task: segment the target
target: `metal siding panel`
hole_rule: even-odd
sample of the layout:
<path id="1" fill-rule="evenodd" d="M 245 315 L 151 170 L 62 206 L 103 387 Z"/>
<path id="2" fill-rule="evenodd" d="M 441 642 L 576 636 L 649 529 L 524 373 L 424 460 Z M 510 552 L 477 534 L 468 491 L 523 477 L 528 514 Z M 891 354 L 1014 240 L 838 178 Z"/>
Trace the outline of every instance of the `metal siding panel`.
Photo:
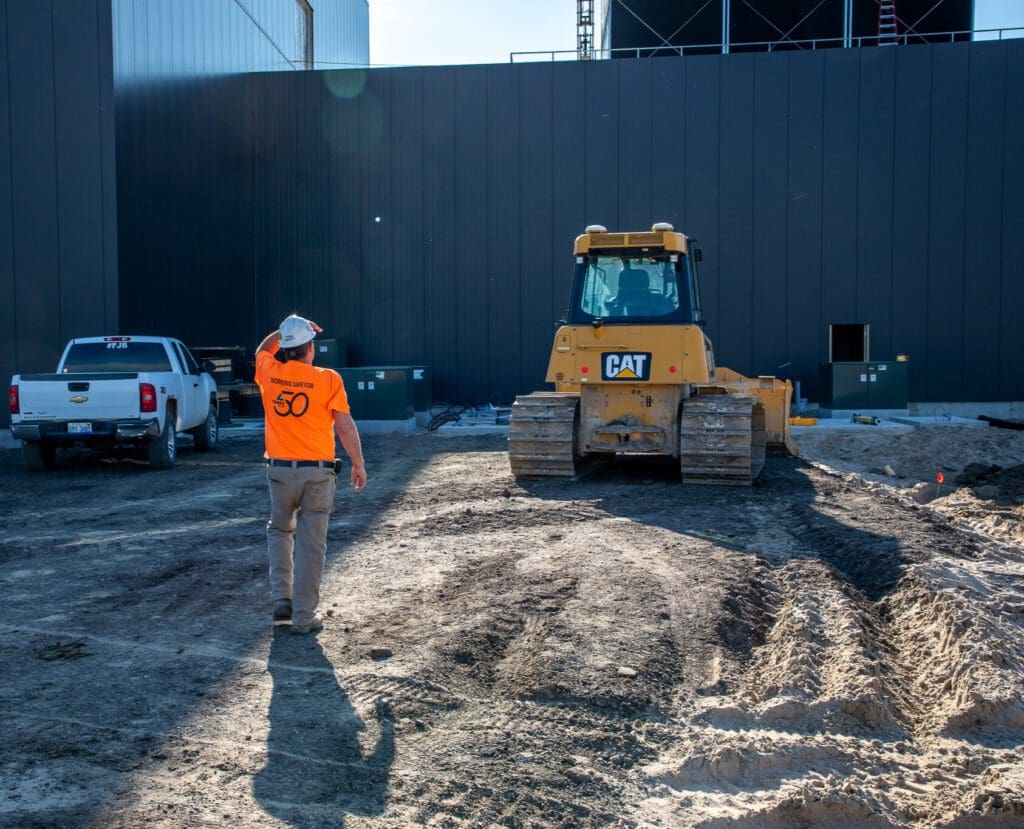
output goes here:
<path id="1" fill-rule="evenodd" d="M 314 38 L 315 42 L 314 57 L 318 68 L 340 67 L 344 65 L 366 65 L 369 61 L 369 14 L 366 0 L 333 0 L 329 2 L 313 2 L 314 16 Z"/>
<path id="2" fill-rule="evenodd" d="M 88 4 L 58 4 L 53 19 L 54 57 L 54 100 L 58 206 L 57 220 L 60 264 L 60 342 L 79 336 L 95 336 L 104 334 L 103 279 L 103 243 L 104 231 L 101 130 L 98 73 L 82 72 L 82 67 L 99 65 L 96 6 Z"/>
<path id="3" fill-rule="evenodd" d="M 594 61 L 584 64 L 586 84 L 585 100 L 586 104 L 585 120 L 576 126 L 576 135 L 582 130 L 587 136 L 585 159 L 586 163 L 586 224 L 597 223 L 607 226 L 611 230 L 622 229 L 619 212 L 619 183 L 617 173 L 619 166 L 618 128 L 619 112 L 619 93 L 620 61 Z"/>
<path id="4" fill-rule="evenodd" d="M 823 358 L 821 309 L 822 293 L 822 202 L 824 54 L 793 53 L 789 60 L 789 95 L 790 107 L 788 145 L 788 211 L 786 340 L 789 366 L 773 368 L 773 373 L 802 381 L 802 390 L 813 385 L 818 375 L 818 365 Z"/>
<path id="5" fill-rule="evenodd" d="M 993 323 L 999 319 L 1003 234 L 1002 221 L 1006 78 L 1006 47 L 1001 43 L 973 43 L 970 47 L 966 185 L 965 270 L 963 359 L 964 397 L 971 400 L 999 400 L 999 326 Z"/>
<path id="6" fill-rule="evenodd" d="M 305 109 L 311 116 L 300 133 L 301 176 L 295 198 L 302 205 L 305 241 L 303 273 L 304 301 L 310 317 L 315 320 L 320 316 L 330 313 L 330 236 L 328 214 L 330 199 L 328 173 L 329 156 L 322 132 L 322 128 L 327 94 L 320 75 L 316 73 L 299 73 L 300 84 L 305 94 Z M 393 249 L 388 251 L 386 266 L 390 280 L 394 279 Z M 388 220 L 392 215 L 390 194 L 386 194 Z M 388 347 L 394 342 L 393 318 Z M 388 221 L 388 227 L 394 228 L 393 222 Z"/>
<path id="7" fill-rule="evenodd" d="M 426 294 L 430 287 L 422 277 L 424 250 L 424 179 L 423 132 L 424 110 L 422 91 L 422 72 L 414 69 L 404 69 L 393 73 L 393 131 L 398 139 L 392 142 L 392 189 L 394 250 L 392 267 L 395 279 L 395 322 L 392 347 L 395 361 L 401 364 L 423 363 L 425 351 L 424 338 L 424 310 Z"/>
<path id="8" fill-rule="evenodd" d="M 586 128 L 586 99 L 587 79 L 592 67 L 584 62 L 553 65 L 552 175 L 550 181 L 554 191 L 552 197 L 551 255 L 553 279 L 550 291 L 551 313 L 553 319 L 559 320 L 567 310 L 573 270 L 573 241 L 589 223 L 599 221 L 590 211 L 587 196 L 587 161 L 591 146 L 591 138 Z M 543 387 L 543 373 L 537 381 Z M 553 343 L 553 335 L 548 344 L 548 350 Z"/>
<path id="9" fill-rule="evenodd" d="M 294 147 L 295 120 L 290 110 L 297 105 L 298 91 L 294 89 L 293 79 L 280 75 L 266 75 L 261 86 L 259 100 L 260 124 L 258 129 L 261 146 L 255 171 L 257 213 L 255 221 L 255 244 L 257 252 L 256 302 L 259 324 L 258 333 L 274 329 L 286 313 L 297 309 L 288 302 L 290 298 L 286 293 L 291 281 L 290 273 L 296 256 L 292 246 L 296 237 L 296 211 L 287 208 L 290 203 L 290 183 L 295 177 L 296 153 Z"/>
<path id="10" fill-rule="evenodd" d="M 54 74 L 51 6 L 49 2 L 7 4 L 8 46 L 8 66 L 18 70 L 9 78 L 10 96 L 12 201 L 17 207 L 13 220 L 16 319 L 20 371 L 53 370 L 60 350 L 60 271 L 54 106 Z"/>
<path id="11" fill-rule="evenodd" d="M 750 334 L 753 317 L 753 224 L 754 150 L 754 61 L 753 55 L 737 55 L 722 63 L 720 129 L 721 172 L 719 198 L 719 244 L 720 256 L 719 279 L 720 292 L 719 327 L 714 343 L 716 359 L 722 364 L 744 373 L 752 371 L 752 346 Z"/>
<path id="12" fill-rule="evenodd" d="M 270 88 L 274 76 L 268 75 L 253 83 L 252 97 L 254 106 L 253 129 L 254 150 L 252 176 L 254 195 L 252 242 L 254 253 L 253 269 L 255 330 L 250 337 L 253 345 L 259 341 L 261 331 L 265 334 L 272 329 L 273 324 L 267 302 L 266 291 L 270 281 L 268 268 L 269 256 L 266 227 L 271 206 L 270 171 L 273 157 L 271 148 L 272 144 L 268 122 L 278 117 L 279 113 L 276 108 L 272 111 Z"/>
<path id="13" fill-rule="evenodd" d="M 323 324 L 329 334 L 354 347 L 361 335 L 360 324 L 362 313 L 360 286 L 361 278 L 361 206 L 360 107 L 358 99 L 365 84 L 365 73 L 334 71 L 322 77 L 329 94 L 325 104 L 324 127 L 328 150 L 328 226 L 330 273 L 330 308 Z"/>
<path id="14" fill-rule="evenodd" d="M 229 75 L 213 80 L 193 101 L 193 135 L 201 138 L 195 158 L 196 187 L 191 198 L 190 211 L 196 218 L 191 231 L 194 241 L 195 256 L 193 294 L 185 299 L 194 306 L 187 342 L 197 345 L 216 343 L 246 343 L 255 337 L 253 265 L 253 243 L 252 239 L 254 200 L 250 141 L 248 79 L 240 75 Z M 235 312 L 225 319 L 223 308 L 233 308 Z M 318 191 L 308 193 L 310 199 L 321 198 Z"/>
<path id="15" fill-rule="evenodd" d="M 887 48 L 859 49 L 861 60 L 860 89 L 860 126 L 857 201 L 857 307 L 859 316 L 871 324 L 870 335 L 871 358 L 875 360 L 894 360 L 892 322 L 892 251 L 894 151 L 893 141 L 895 96 L 894 71 L 897 50 Z"/>
<path id="16" fill-rule="evenodd" d="M 517 322 L 519 343 L 517 393 L 525 393 L 542 388 L 553 338 L 553 324 L 559 318 L 552 309 L 552 295 L 563 297 L 566 271 L 557 253 L 563 252 L 568 239 L 556 239 L 554 228 L 554 193 L 563 188 L 565 171 L 554 166 L 554 127 L 556 107 L 553 79 L 555 72 L 551 64 L 528 64 L 521 68 L 519 109 L 520 153 L 519 168 L 521 181 L 518 225 L 523 239 L 530 240 L 519 263 L 521 278 L 520 314 Z M 561 250 L 556 247 L 558 241 L 563 243 Z"/>
<path id="17" fill-rule="evenodd" d="M 933 68 L 933 102 L 932 133 L 941 140 L 932 140 L 930 176 L 931 186 L 929 205 L 929 244 L 933 254 L 929 266 L 926 395 L 929 400 L 960 400 L 963 393 L 962 350 L 963 346 L 964 250 L 966 167 L 965 151 L 967 134 L 966 109 L 969 50 L 955 44 L 932 46 Z"/>
<path id="18" fill-rule="evenodd" d="M 859 121 L 859 50 L 836 50 L 829 51 L 825 58 L 824 120 L 823 145 L 822 294 L 822 339 L 827 353 L 828 325 L 838 323 L 872 322 L 861 318 L 856 303 L 857 254 L 857 201 Z"/>
<path id="19" fill-rule="evenodd" d="M 618 63 L 619 68 L 618 169 L 619 213 L 620 230 L 646 230 L 652 223 L 652 136 L 660 127 L 659 114 L 652 109 L 652 63 L 648 61 L 623 61 Z"/>
<path id="20" fill-rule="evenodd" d="M 486 345 L 489 341 L 487 276 L 488 254 L 481 241 L 488 235 L 488 169 L 487 160 L 489 145 L 487 118 L 488 95 L 486 73 L 476 68 L 460 68 L 455 70 L 456 111 L 454 136 L 456 148 L 456 241 L 455 260 L 457 265 L 456 316 L 458 350 L 457 359 L 459 398 L 461 402 L 481 403 L 490 386 Z"/>
<path id="21" fill-rule="evenodd" d="M 1019 239 L 1024 223 L 1024 199 L 1020 198 L 1024 190 L 1024 109 L 1020 103 L 1024 98 L 1024 41 L 1015 40 L 1005 43 L 1007 62 L 1007 80 L 1005 100 L 1005 132 L 1002 211 L 1002 266 L 1000 318 L 999 400 L 1024 400 L 1024 338 L 1020 334 L 1024 328 L 1024 258 L 1020 253 Z"/>
<path id="22" fill-rule="evenodd" d="M 786 347 L 784 321 L 786 317 L 787 299 L 785 290 L 788 202 L 788 134 L 789 102 L 788 55 L 759 54 L 754 57 L 755 71 L 754 123 L 755 127 L 753 212 L 754 220 L 752 305 L 755 310 L 751 330 L 754 374 L 772 374 L 776 367 L 790 360 Z"/>
<path id="23" fill-rule="evenodd" d="M 702 295 L 708 335 L 714 342 L 719 330 L 719 296 L 720 250 L 718 242 L 719 160 L 719 129 L 720 67 L 725 59 L 715 56 L 694 58 L 688 63 L 686 78 L 687 84 L 684 164 L 685 207 L 683 231 L 697 238 L 699 247 L 703 250 Z"/>
<path id="24" fill-rule="evenodd" d="M 360 348 L 356 351 L 366 363 L 391 362 L 391 344 L 394 333 L 394 274 L 391 266 L 394 228 L 391 211 L 391 140 L 393 124 L 391 113 L 391 89 L 392 77 L 390 73 L 369 73 L 361 98 L 361 152 L 363 159 L 361 226 L 362 274 L 363 282 L 361 294 L 364 324 Z"/>
<path id="25" fill-rule="evenodd" d="M 426 362 L 434 368 L 435 399 L 453 401 L 459 398 L 458 341 L 460 324 L 467 322 L 457 316 L 456 254 L 457 250 L 455 186 L 458 167 L 457 154 L 454 140 L 456 112 L 455 70 L 449 68 L 416 70 L 422 74 L 424 109 L 431 115 L 423 121 L 423 149 L 425 164 L 424 197 L 424 215 L 427 220 L 424 259 L 424 281 L 428 287 L 425 304 Z"/>
<path id="26" fill-rule="evenodd" d="M 519 319 L 521 315 L 521 303 L 523 264 L 520 258 L 521 245 L 507 244 L 510 234 L 519 230 L 520 196 L 520 69 L 510 64 L 486 67 L 487 95 L 487 242 L 478 253 L 484 260 L 480 269 L 487 277 L 487 352 L 489 385 L 486 390 L 487 401 L 498 402 L 512 400 L 519 387 Z"/>
<path id="27" fill-rule="evenodd" d="M 102 194 L 103 232 L 103 264 L 104 330 L 115 333 L 120 331 L 119 302 L 120 287 L 118 261 L 118 226 L 115 140 L 116 132 L 114 90 L 114 38 L 111 0 L 97 0 L 97 30 L 99 65 L 97 69 L 100 112 L 99 121 L 101 141 L 100 155 Z"/>
<path id="28" fill-rule="evenodd" d="M 0 4 L 0 97 L 0 383 L 6 382 L 17 370 L 19 341 L 16 332 L 16 300 L 14 266 L 13 198 L 11 172 L 11 123 L 9 118 L 10 98 L 8 63 L 7 4 Z M 9 423 L 7 410 L 0 409 L 0 424 Z"/>
<path id="29" fill-rule="evenodd" d="M 683 226 L 684 208 L 684 148 L 686 116 L 686 61 L 674 58 L 651 59 L 653 93 L 657 102 L 657 125 L 652 127 L 652 221 L 668 221 L 682 232 L 687 232 Z"/>
<path id="30" fill-rule="evenodd" d="M 929 150 L 931 138 L 931 79 L 932 69 L 930 48 L 897 49 L 895 74 L 893 229 L 893 352 L 909 355 L 909 392 L 911 400 L 925 400 L 925 381 L 927 325 L 926 301 L 928 286 L 929 251 L 927 206 L 929 189 Z"/>

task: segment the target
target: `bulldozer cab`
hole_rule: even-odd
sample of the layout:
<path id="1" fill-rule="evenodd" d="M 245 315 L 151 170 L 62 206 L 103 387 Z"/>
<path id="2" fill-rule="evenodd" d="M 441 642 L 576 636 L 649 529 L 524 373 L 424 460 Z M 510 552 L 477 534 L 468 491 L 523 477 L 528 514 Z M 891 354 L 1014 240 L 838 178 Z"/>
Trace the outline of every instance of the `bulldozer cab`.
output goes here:
<path id="1" fill-rule="evenodd" d="M 695 257 L 678 251 L 641 249 L 596 250 L 577 256 L 568 319 L 571 324 L 613 325 L 618 324 L 703 324 L 699 296 Z"/>

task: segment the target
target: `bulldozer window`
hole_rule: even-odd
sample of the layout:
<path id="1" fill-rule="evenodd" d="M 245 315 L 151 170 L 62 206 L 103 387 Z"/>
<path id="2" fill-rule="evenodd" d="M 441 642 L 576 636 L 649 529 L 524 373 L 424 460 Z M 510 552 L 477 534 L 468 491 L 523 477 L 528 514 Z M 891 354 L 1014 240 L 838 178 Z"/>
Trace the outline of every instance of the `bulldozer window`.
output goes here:
<path id="1" fill-rule="evenodd" d="M 666 258 L 598 256 L 588 257 L 584 264 L 583 283 L 579 298 L 579 309 L 589 317 L 612 321 L 619 319 L 654 319 L 670 317 L 675 321 L 680 311 L 679 271 L 681 262 L 673 262 Z M 688 306 L 689 297 L 684 295 L 683 303 Z"/>

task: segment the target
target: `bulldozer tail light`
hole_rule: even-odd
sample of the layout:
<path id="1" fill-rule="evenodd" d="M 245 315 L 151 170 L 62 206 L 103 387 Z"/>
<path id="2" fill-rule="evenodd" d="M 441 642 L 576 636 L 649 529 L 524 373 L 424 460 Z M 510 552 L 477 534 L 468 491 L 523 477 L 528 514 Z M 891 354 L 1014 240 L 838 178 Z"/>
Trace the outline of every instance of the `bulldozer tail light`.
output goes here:
<path id="1" fill-rule="evenodd" d="M 668 369 L 669 373 L 673 374 L 677 372 L 677 367 L 673 365 L 670 365 Z"/>
<path id="2" fill-rule="evenodd" d="M 589 372 L 589 368 L 586 366 L 582 366 L 580 370 L 582 374 L 586 374 Z"/>
<path id="3" fill-rule="evenodd" d="M 143 382 L 140 386 L 140 412 L 147 413 L 155 413 L 157 410 L 157 399 L 155 387 L 151 384 Z"/>
<path id="4" fill-rule="evenodd" d="M 9 408 L 10 414 L 20 414 L 20 398 L 18 385 L 12 384 L 9 391 Z"/>

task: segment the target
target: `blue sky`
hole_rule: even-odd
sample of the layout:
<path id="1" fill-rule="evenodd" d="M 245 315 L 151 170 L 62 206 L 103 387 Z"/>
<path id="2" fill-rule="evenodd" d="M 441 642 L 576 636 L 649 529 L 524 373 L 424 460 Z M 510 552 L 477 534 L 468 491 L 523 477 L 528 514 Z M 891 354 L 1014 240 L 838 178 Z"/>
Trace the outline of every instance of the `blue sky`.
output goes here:
<path id="1" fill-rule="evenodd" d="M 575 50 L 576 0 L 413 0 L 369 0 L 371 60 L 374 64 L 397 65 L 428 65 L 508 62 L 510 52 Z M 1024 26 L 1024 0 L 976 0 L 976 29 Z"/>

